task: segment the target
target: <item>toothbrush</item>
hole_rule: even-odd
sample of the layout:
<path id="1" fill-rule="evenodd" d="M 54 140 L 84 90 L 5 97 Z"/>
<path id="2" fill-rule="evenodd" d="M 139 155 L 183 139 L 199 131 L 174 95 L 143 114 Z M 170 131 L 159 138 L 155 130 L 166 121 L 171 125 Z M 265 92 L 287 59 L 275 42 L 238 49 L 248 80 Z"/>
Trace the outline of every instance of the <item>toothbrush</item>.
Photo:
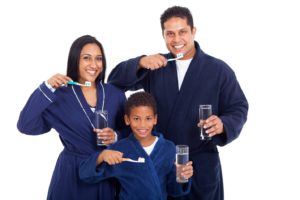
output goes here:
<path id="1" fill-rule="evenodd" d="M 138 163 L 145 163 L 145 158 L 139 157 L 138 160 L 134 160 L 129 158 L 122 158 L 123 161 L 133 162 Z"/>
<path id="2" fill-rule="evenodd" d="M 67 84 L 74 85 L 85 86 L 90 87 L 91 86 L 91 82 L 87 81 L 86 80 L 84 84 L 83 84 L 73 81 L 68 81 Z"/>
<path id="3" fill-rule="evenodd" d="M 183 58 L 184 54 L 182 53 L 178 53 L 176 56 L 176 58 L 172 58 L 166 60 L 168 61 L 166 62 L 173 61 Z"/>

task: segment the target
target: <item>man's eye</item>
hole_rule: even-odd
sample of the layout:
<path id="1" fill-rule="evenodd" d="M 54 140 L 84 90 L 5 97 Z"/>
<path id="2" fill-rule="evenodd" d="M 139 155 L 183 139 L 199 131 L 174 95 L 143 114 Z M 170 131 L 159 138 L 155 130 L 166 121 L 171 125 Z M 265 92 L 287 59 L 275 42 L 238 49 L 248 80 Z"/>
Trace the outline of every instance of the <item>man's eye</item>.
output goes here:
<path id="1" fill-rule="evenodd" d="M 187 33 L 187 31 L 183 30 L 181 32 L 180 30 L 180 35 L 183 35 Z"/>
<path id="2" fill-rule="evenodd" d="M 170 32 L 169 32 L 168 31 L 166 35 L 169 37 L 171 37 L 175 34 Z"/>

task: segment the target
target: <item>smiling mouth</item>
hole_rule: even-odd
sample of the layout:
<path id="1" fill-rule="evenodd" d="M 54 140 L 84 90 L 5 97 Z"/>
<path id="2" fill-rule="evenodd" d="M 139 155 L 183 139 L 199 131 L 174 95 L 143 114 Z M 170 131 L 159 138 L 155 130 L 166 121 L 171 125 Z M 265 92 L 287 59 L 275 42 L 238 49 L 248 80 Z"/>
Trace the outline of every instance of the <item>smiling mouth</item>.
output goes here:
<path id="1" fill-rule="evenodd" d="M 148 129 L 137 129 L 138 133 L 144 135 L 148 133 Z"/>
<path id="2" fill-rule="evenodd" d="M 96 70 L 87 70 L 87 73 L 92 76 L 94 76 L 96 74 Z"/>
<path id="3" fill-rule="evenodd" d="M 173 48 L 178 49 L 180 49 L 184 47 L 184 45 L 174 45 Z"/>

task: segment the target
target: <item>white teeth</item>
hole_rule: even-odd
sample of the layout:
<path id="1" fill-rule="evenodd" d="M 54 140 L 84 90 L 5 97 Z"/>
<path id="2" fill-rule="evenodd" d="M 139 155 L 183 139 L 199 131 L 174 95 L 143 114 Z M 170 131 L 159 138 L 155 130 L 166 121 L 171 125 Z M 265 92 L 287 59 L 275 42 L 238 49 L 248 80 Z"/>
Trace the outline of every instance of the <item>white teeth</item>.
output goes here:
<path id="1" fill-rule="evenodd" d="M 143 129 L 141 129 L 138 131 L 142 134 L 143 134 L 147 133 L 147 130 Z"/>
<path id="2" fill-rule="evenodd" d="M 183 47 L 185 45 L 178 45 L 174 46 L 174 48 L 179 49 Z"/>
<path id="3" fill-rule="evenodd" d="M 88 73 L 91 75 L 95 75 L 96 73 L 96 71 L 94 70 L 87 70 L 87 74 Z"/>

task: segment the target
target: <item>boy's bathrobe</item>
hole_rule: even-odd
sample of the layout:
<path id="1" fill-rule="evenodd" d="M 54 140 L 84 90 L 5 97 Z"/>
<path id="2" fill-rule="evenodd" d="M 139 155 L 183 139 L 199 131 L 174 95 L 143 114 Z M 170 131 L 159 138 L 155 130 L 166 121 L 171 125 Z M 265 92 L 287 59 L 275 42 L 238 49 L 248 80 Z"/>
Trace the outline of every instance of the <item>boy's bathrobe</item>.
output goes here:
<path id="1" fill-rule="evenodd" d="M 81 161 L 96 152 L 104 148 L 96 146 L 96 135 L 91 124 L 82 109 L 77 99 L 77 96 L 92 123 L 94 122 L 94 114 L 85 99 L 79 86 L 70 86 L 57 89 L 53 92 L 43 83 L 33 92 L 22 111 L 19 118 L 17 126 L 20 132 L 31 135 L 37 135 L 49 132 L 52 128 L 56 130 L 62 142 L 64 149 L 59 155 L 49 188 L 47 199 L 64 200 L 80 200 L 85 199 L 92 200 L 113 199 L 114 193 L 114 186 L 110 181 L 104 181 L 94 185 L 87 184 L 79 179 L 78 172 L 78 168 Z M 123 107 L 126 99 L 125 94 L 113 86 L 108 84 L 104 84 L 105 98 L 104 107 L 109 113 L 109 125 L 113 130 L 124 128 L 125 126 L 123 118 Z M 101 109 L 103 100 L 103 91 L 99 83 L 97 86 L 97 105 L 96 109 Z"/>
<path id="2" fill-rule="evenodd" d="M 109 165 L 104 162 L 97 167 L 96 163 L 99 153 L 94 154 L 87 160 L 83 162 L 80 167 L 80 178 L 88 182 L 93 183 L 112 177 L 117 178 L 121 184 L 120 199 L 125 200 L 167 200 L 167 195 L 176 196 L 187 194 L 190 190 L 191 182 L 184 184 L 180 184 L 176 182 L 175 150 L 175 145 L 170 141 L 164 139 L 162 135 L 158 135 L 159 139 L 149 157 L 143 148 L 133 135 L 132 133 L 128 138 L 123 139 L 112 145 L 108 148 L 122 152 L 123 152 L 123 157 L 130 158 L 136 160 L 140 157 L 145 158 L 145 163 L 135 163 L 124 161 L 122 163 L 114 165 Z M 155 135 L 158 133 L 152 133 Z"/>

